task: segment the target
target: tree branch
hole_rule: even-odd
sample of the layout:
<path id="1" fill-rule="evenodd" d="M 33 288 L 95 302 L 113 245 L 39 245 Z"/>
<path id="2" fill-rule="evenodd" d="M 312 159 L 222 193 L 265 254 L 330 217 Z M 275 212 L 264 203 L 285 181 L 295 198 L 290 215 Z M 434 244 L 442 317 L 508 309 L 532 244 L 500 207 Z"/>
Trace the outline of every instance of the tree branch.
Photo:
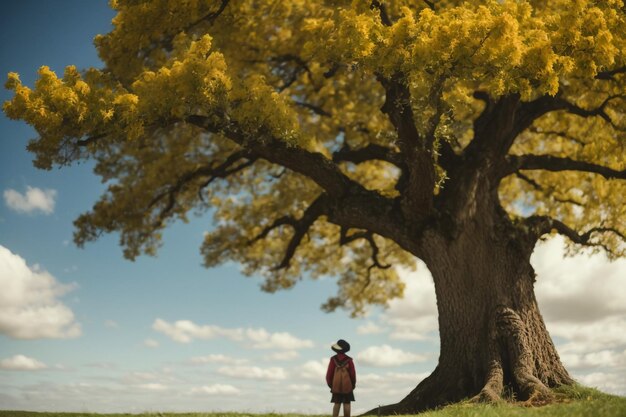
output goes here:
<path id="1" fill-rule="evenodd" d="M 615 69 L 599 72 L 596 74 L 595 78 L 601 80 L 615 80 L 614 75 L 618 74 L 622 74 L 626 73 L 626 65 Z"/>
<path id="2" fill-rule="evenodd" d="M 267 226 L 255 237 L 249 241 L 250 244 L 254 243 L 259 240 L 264 239 L 272 230 L 284 225 L 289 225 L 295 228 L 297 221 L 293 217 L 289 216 L 283 216 L 278 218 L 271 224 Z"/>
<path id="3" fill-rule="evenodd" d="M 384 4 L 377 0 L 373 0 L 370 5 L 370 9 L 378 9 L 382 24 L 386 26 L 391 26 L 392 22 L 389 17 Z"/>
<path id="4" fill-rule="evenodd" d="M 487 94 L 481 91 L 474 92 L 474 97 L 487 103 L 485 108 L 479 117 L 474 121 L 475 138 L 467 148 L 468 153 L 483 153 L 487 149 L 491 150 L 497 157 L 502 158 L 508 153 L 516 138 L 533 124 L 533 122 L 549 112 L 563 110 L 582 117 L 600 116 L 617 130 L 626 130 L 616 125 L 605 111 L 606 107 L 612 100 L 625 97 L 621 95 L 613 95 L 606 98 L 598 108 L 591 110 L 584 109 L 558 96 L 545 95 L 529 102 L 520 102 L 517 95 L 506 96 L 499 99 L 496 104 Z M 494 133 L 497 134 L 497 138 L 493 138 Z"/>
<path id="5" fill-rule="evenodd" d="M 180 177 L 175 184 L 170 186 L 164 191 L 153 198 L 147 207 L 150 208 L 166 197 L 168 198 L 167 204 L 161 209 L 153 227 L 160 227 L 164 219 L 170 214 L 176 203 L 176 198 L 185 185 L 199 178 L 210 176 L 209 180 L 200 187 L 200 189 L 205 187 L 216 178 L 224 178 L 229 175 L 253 164 L 258 159 L 247 150 L 242 150 L 229 155 L 225 162 L 221 163 L 216 167 L 205 166 L 188 172 Z M 248 161 L 241 164 L 234 168 L 230 167 L 242 158 L 248 158 Z"/>
<path id="6" fill-rule="evenodd" d="M 235 154 L 230 155 L 224 163 L 214 169 L 211 177 L 201 185 L 198 191 L 198 195 L 201 200 L 204 201 L 202 194 L 202 190 L 208 186 L 213 181 L 218 178 L 226 178 L 226 177 L 242 170 L 252 165 L 257 161 L 258 157 L 254 156 L 246 156 L 248 160 L 234 167 L 230 168 L 235 162 L 242 158 Z M 245 150 L 241 152 L 245 155 Z"/>
<path id="7" fill-rule="evenodd" d="M 83 139 L 79 139 L 76 143 L 76 146 L 81 147 L 85 147 L 97 141 L 98 140 L 108 136 L 108 133 L 103 133 L 101 134 L 97 134 Z"/>
<path id="8" fill-rule="evenodd" d="M 284 141 L 271 135 L 260 132 L 258 137 L 252 137 L 243 133 L 238 127 L 235 122 L 225 123 L 221 121 L 219 125 L 212 121 L 209 117 L 194 115 L 186 118 L 187 122 L 214 133 L 220 132 L 231 140 L 261 157 L 269 161 L 283 166 L 308 177 L 315 182 L 333 198 L 339 198 L 345 195 L 351 189 L 362 189 L 362 186 L 342 173 L 337 165 L 320 153 L 308 151 L 300 147 L 291 145 Z"/>
<path id="9" fill-rule="evenodd" d="M 399 153 L 392 150 L 384 146 L 375 144 L 369 144 L 363 148 L 353 149 L 346 144 L 345 143 L 341 149 L 333 153 L 332 157 L 334 162 L 340 162 L 344 161 L 356 163 L 356 164 L 372 160 L 382 160 L 403 168 L 404 164 Z"/>
<path id="10" fill-rule="evenodd" d="M 587 144 L 580 139 L 571 135 L 566 132 L 546 130 L 539 130 L 536 126 L 531 126 L 528 131 L 535 134 L 544 135 L 552 135 L 561 137 L 566 139 L 579 145 L 584 146 Z"/>
<path id="11" fill-rule="evenodd" d="M 572 199 L 568 199 L 559 197 L 553 194 L 548 190 L 547 190 L 540 184 L 536 181 L 529 177 L 519 172 L 514 173 L 518 178 L 532 186 L 536 190 L 551 198 L 560 203 L 567 203 L 575 205 L 582 207 L 584 205 L 579 202 Z"/>
<path id="12" fill-rule="evenodd" d="M 275 137 L 268 133 L 258 132 L 258 137 L 243 133 L 235 121 L 228 121 L 228 116 L 212 117 L 194 115 L 186 118 L 187 122 L 195 125 L 209 132 L 219 133 L 261 158 L 309 178 L 321 187 L 328 199 L 328 221 L 338 225 L 369 230 L 381 236 L 392 239 L 404 249 L 412 253 L 420 253 L 421 249 L 414 243 L 420 239 L 409 226 L 418 217 L 414 215 L 407 220 L 403 219 L 394 199 L 386 197 L 376 191 L 367 189 L 357 182 L 346 176 L 334 162 L 317 152 L 311 152 Z"/>
<path id="13" fill-rule="evenodd" d="M 172 42 L 176 34 L 183 32 L 187 32 L 194 29 L 197 26 L 204 22 L 212 23 L 214 21 L 223 13 L 230 0 L 222 0 L 219 7 L 216 11 L 209 13 L 172 34 L 154 42 L 153 44 L 140 50 L 139 53 L 144 56 L 148 56 L 149 52 L 157 48 L 161 48 L 172 49 Z"/>
<path id="14" fill-rule="evenodd" d="M 285 83 L 277 89 L 280 93 L 292 85 L 298 78 L 299 74 L 306 72 L 311 80 L 313 80 L 312 74 L 307 64 L 303 59 L 296 55 L 290 54 L 285 54 L 269 58 L 270 62 L 279 64 L 276 68 L 283 74 L 279 74 Z M 288 70 L 290 69 L 285 68 L 287 63 L 295 63 L 295 69 Z"/>
<path id="15" fill-rule="evenodd" d="M 553 110 L 564 110 L 571 114 L 583 117 L 590 117 L 599 116 L 612 126 L 615 130 L 622 131 L 626 131 L 626 127 L 622 127 L 617 125 L 606 112 L 605 110 L 610 101 L 617 99 L 624 99 L 626 96 L 622 94 L 617 95 L 611 95 L 606 98 L 599 107 L 589 110 L 590 109 L 585 109 L 560 97 L 556 97 L 552 98 L 552 102 Z"/>
<path id="16" fill-rule="evenodd" d="M 370 271 L 374 267 L 381 269 L 387 269 L 392 266 L 388 264 L 385 265 L 380 263 L 378 257 L 380 250 L 374 239 L 372 231 L 364 231 L 356 232 L 348 236 L 347 234 L 348 230 L 344 227 L 341 227 L 339 244 L 342 246 L 359 239 L 365 239 L 369 244 L 372 250 L 372 254 L 371 258 L 373 262 L 368 268 L 368 276 Z"/>
<path id="17" fill-rule="evenodd" d="M 613 233 L 620 237 L 622 240 L 626 241 L 626 236 L 617 229 L 608 227 L 593 227 L 586 232 L 581 234 L 561 221 L 547 216 L 536 216 L 527 217 L 524 224 L 531 229 L 537 239 L 543 235 L 555 230 L 559 233 L 569 238 L 572 242 L 583 245 L 590 246 L 598 246 L 603 248 L 610 253 L 614 253 L 611 249 L 600 243 L 590 242 L 591 236 L 596 233 Z"/>
<path id="18" fill-rule="evenodd" d="M 383 113 L 387 114 L 397 133 L 398 137 L 397 144 L 404 158 L 405 169 L 402 176 L 407 180 L 402 182 L 404 189 L 399 190 L 401 194 L 400 202 L 405 219 L 414 218 L 423 219 L 431 213 L 433 206 L 433 192 L 435 184 L 435 177 L 433 156 L 432 141 L 420 135 L 415 125 L 415 120 L 411 105 L 411 99 L 410 92 L 403 74 L 397 72 L 393 77 L 389 78 L 377 73 L 377 78 L 384 88 L 386 93 L 385 101 L 381 109 Z"/>
<path id="19" fill-rule="evenodd" d="M 298 246 L 299 246 L 302 239 L 314 222 L 328 211 L 328 199 L 325 194 L 321 194 L 305 211 L 303 215 L 300 219 L 296 220 L 292 218 L 291 220 L 284 220 L 285 224 L 288 224 L 292 226 L 294 230 L 294 234 L 290 240 L 281 263 L 272 269 L 277 270 L 288 268 Z"/>
<path id="20" fill-rule="evenodd" d="M 519 170 L 545 170 L 554 172 L 565 171 L 577 171 L 595 173 L 603 176 L 607 179 L 626 179 L 626 169 L 620 171 L 607 167 L 587 162 L 573 160 L 568 158 L 558 157 L 547 155 L 534 155 L 533 154 L 518 156 L 511 155 L 507 157 L 508 169 L 504 176 L 517 172 Z"/>

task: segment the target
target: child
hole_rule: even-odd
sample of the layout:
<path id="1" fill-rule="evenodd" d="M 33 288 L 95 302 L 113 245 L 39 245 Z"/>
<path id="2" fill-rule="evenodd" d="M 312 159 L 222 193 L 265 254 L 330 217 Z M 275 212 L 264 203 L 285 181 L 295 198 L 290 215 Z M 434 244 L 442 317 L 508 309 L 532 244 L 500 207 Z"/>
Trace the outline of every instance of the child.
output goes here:
<path id="1" fill-rule="evenodd" d="M 356 374 L 353 360 L 345 354 L 351 349 L 349 343 L 341 339 L 330 348 L 338 354 L 331 357 L 327 370 L 326 381 L 331 391 L 332 395 L 331 402 L 334 403 L 333 412 L 333 417 L 338 417 L 341 404 L 343 404 L 344 417 L 350 417 L 351 410 L 351 406 L 350 402 L 355 400 L 353 391 L 356 384 Z M 337 388 L 338 383 L 335 379 L 335 390 L 344 392 L 333 392 L 333 384 L 336 370 L 341 367 L 346 369 L 349 376 L 349 381 L 351 384 L 351 388 L 341 390 Z"/>

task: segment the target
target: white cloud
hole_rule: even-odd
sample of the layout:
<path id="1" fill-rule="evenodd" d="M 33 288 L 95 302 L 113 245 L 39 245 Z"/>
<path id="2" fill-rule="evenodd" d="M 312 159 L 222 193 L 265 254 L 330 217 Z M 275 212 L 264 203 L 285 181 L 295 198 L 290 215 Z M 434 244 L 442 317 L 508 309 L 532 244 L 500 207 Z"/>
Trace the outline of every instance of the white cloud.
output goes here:
<path id="1" fill-rule="evenodd" d="M 0 361 L 0 369 L 8 370 L 23 371 L 31 371 L 45 369 L 48 367 L 45 364 L 33 358 L 18 354 L 12 357 L 4 359 Z"/>
<path id="2" fill-rule="evenodd" d="M 568 351 L 567 349 L 562 349 L 561 358 L 566 367 L 571 370 L 580 370 L 591 369 L 595 370 L 603 368 L 626 368 L 626 350 L 620 351 L 622 352 L 611 350 L 602 350 L 594 352 L 586 352 L 580 353 Z"/>
<path id="3" fill-rule="evenodd" d="M 236 395 L 240 394 L 240 390 L 235 387 L 231 385 L 221 384 L 213 384 L 215 385 L 196 387 L 192 388 L 191 393 L 194 394 L 207 395 L 211 396 L 216 395 Z"/>
<path id="4" fill-rule="evenodd" d="M 283 368 L 279 367 L 262 368 L 253 366 L 230 366 L 219 368 L 217 372 L 222 375 L 240 379 L 276 380 L 282 380 L 287 378 L 287 374 Z"/>
<path id="5" fill-rule="evenodd" d="M 562 338 L 564 341 L 557 344 L 565 350 L 579 352 L 588 352 L 609 349 L 619 349 L 626 346 L 626 317 L 609 317 L 588 323 L 574 323 L 553 321 L 546 318 L 546 325 L 551 335 Z"/>
<path id="6" fill-rule="evenodd" d="M 144 384 L 140 384 L 136 386 L 138 387 L 145 390 L 154 391 L 164 391 L 168 390 L 168 387 L 162 384 L 158 383 L 148 383 Z"/>
<path id="7" fill-rule="evenodd" d="M 153 329 L 166 335 L 176 342 L 183 343 L 188 343 L 195 339 L 212 339 L 220 337 L 225 337 L 229 339 L 238 341 L 243 340 L 243 331 L 240 329 L 226 329 L 213 325 L 198 325 L 188 320 L 179 320 L 173 323 L 169 323 L 159 318 L 157 318 L 153 324 Z"/>
<path id="8" fill-rule="evenodd" d="M 545 318 L 546 326 L 556 343 L 558 352 L 565 366 L 579 382 L 609 392 L 624 395 L 626 391 L 626 317 L 626 258 L 610 262 L 603 253 L 592 254 L 587 251 L 570 257 L 566 257 L 565 239 L 560 235 L 537 244 L 531 260 L 537 274 L 536 294 L 540 310 Z"/>
<path id="9" fill-rule="evenodd" d="M 578 377 L 578 381 L 584 385 L 597 388 L 602 391 L 614 393 L 622 396 L 626 395 L 626 378 L 622 375 L 614 373 L 594 372 L 589 374 Z"/>
<path id="10" fill-rule="evenodd" d="M 48 215 L 53 213 L 55 205 L 56 190 L 50 189 L 43 190 L 35 187 L 27 186 L 26 194 L 22 194 L 15 190 L 11 189 L 5 190 L 3 194 L 4 196 L 5 204 L 11 209 L 19 213 L 32 213 L 38 211 Z"/>
<path id="11" fill-rule="evenodd" d="M 418 341 L 435 339 L 438 330 L 437 309 L 433 280 L 429 270 L 423 262 L 418 261 L 415 271 L 400 269 L 398 273 L 406 286 L 403 298 L 390 301 L 389 308 L 382 314 L 382 321 L 392 327 L 390 338 L 396 340 L 411 340 Z"/>
<path id="12" fill-rule="evenodd" d="M 308 384 L 289 384 L 291 385 L 287 385 L 286 389 L 289 391 L 298 392 L 305 392 L 310 391 L 312 390 L 312 386 Z"/>
<path id="13" fill-rule="evenodd" d="M 299 357 L 299 353 L 296 351 L 282 351 L 267 355 L 265 357 L 265 359 L 269 361 L 289 361 L 297 359 Z"/>
<path id="14" fill-rule="evenodd" d="M 270 333 L 262 328 L 260 329 L 246 329 L 246 335 L 247 339 L 253 342 L 253 348 L 264 349 L 280 349 L 289 350 L 313 347 L 313 342 L 309 340 L 305 340 L 299 339 L 285 332 L 275 333 Z"/>
<path id="15" fill-rule="evenodd" d="M 190 361 L 191 363 L 200 364 L 216 363 L 218 364 L 241 365 L 245 364 L 249 361 L 247 359 L 235 358 L 221 354 L 209 354 L 211 355 L 193 357 Z"/>
<path id="16" fill-rule="evenodd" d="M 555 322 L 588 323 L 611 316 L 626 316 L 626 258 L 610 262 L 603 253 L 591 254 L 582 253 L 572 257 L 565 257 L 565 241 L 563 237 L 557 236 L 537 245 L 531 260 L 538 275 L 536 290 L 542 313 L 547 320 Z"/>
<path id="17" fill-rule="evenodd" d="M 369 321 L 364 324 L 360 326 L 357 327 L 357 334 L 363 335 L 378 334 L 384 332 L 384 329 L 380 326 L 373 322 Z"/>
<path id="18" fill-rule="evenodd" d="M 328 367 L 329 361 L 328 359 L 320 359 L 322 360 L 315 361 L 311 360 L 301 365 L 299 370 L 297 373 L 300 377 L 305 379 L 317 381 L 324 381 Z"/>
<path id="19" fill-rule="evenodd" d="M 378 367 L 384 367 L 399 366 L 411 363 L 423 362 L 428 358 L 424 355 L 407 352 L 392 347 L 388 345 L 384 345 L 380 346 L 373 346 L 366 349 L 359 353 L 356 357 L 361 364 Z"/>
<path id="20" fill-rule="evenodd" d="M 17 339 L 58 338 L 68 338 L 80 336 L 80 325 L 76 323 L 72 310 L 57 299 L 75 288 L 75 284 L 69 285 L 58 283 L 53 276 L 36 265 L 29 267 L 23 258 L 0 245 L 0 301 L 0 332 Z"/>
<path id="21" fill-rule="evenodd" d="M 422 380 L 429 376 L 431 372 L 419 373 L 402 373 L 390 372 L 386 374 L 386 377 L 395 382 L 400 381 L 411 381 L 416 385 Z"/>
<path id="22" fill-rule="evenodd" d="M 233 341 L 242 342 L 251 342 L 253 348 L 260 349 L 278 349 L 289 350 L 313 347 L 313 341 L 300 339 L 286 332 L 271 333 L 262 328 L 255 329 L 251 328 L 245 329 L 240 328 L 230 329 L 225 328 L 215 325 L 199 325 L 187 320 L 180 320 L 173 323 L 157 318 L 153 324 L 153 329 L 166 335 L 176 342 L 183 343 L 189 343 L 195 339 L 206 339 L 225 338 Z"/>
<path id="23" fill-rule="evenodd" d="M 559 235 L 537 245 L 531 261 L 537 273 L 536 294 L 539 306 L 551 335 L 564 339 L 563 350 L 568 352 L 589 353 L 611 349 L 620 349 L 626 347 L 626 334 L 623 330 L 626 326 L 626 258 L 610 262 L 603 253 L 592 254 L 583 253 L 570 257 L 565 257 L 565 239 Z"/>
<path id="24" fill-rule="evenodd" d="M 133 385 L 138 385 L 144 383 L 147 381 L 153 381 L 159 379 L 159 375 L 153 372 L 135 371 L 127 373 L 123 376 L 122 380 L 124 384 Z"/>
<path id="25" fill-rule="evenodd" d="M 149 339 L 145 339 L 143 343 L 144 346 L 150 348 L 156 348 L 160 346 L 159 342 L 153 339 L 147 338 Z"/>

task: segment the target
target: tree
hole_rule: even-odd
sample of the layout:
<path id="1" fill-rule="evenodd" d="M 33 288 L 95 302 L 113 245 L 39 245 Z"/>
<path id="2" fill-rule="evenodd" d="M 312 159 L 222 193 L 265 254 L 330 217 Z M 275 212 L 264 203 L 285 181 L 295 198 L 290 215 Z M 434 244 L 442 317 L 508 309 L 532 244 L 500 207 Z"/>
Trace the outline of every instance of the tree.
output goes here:
<path id="1" fill-rule="evenodd" d="M 551 387 L 572 383 L 547 332 L 534 295 L 535 274 L 529 260 L 536 242 L 550 232 L 567 235 L 574 251 L 590 245 L 615 257 L 625 256 L 626 134 L 626 11 L 621 1 L 338 1 L 168 1 L 112 0 L 117 13 L 112 32 L 94 40 L 106 68 L 81 71 L 69 65 L 61 78 L 43 66 L 33 89 L 22 85 L 17 74 L 10 72 L 6 85 L 15 95 L 3 107 L 8 116 L 32 124 L 40 137 L 28 143 L 37 167 L 44 169 L 90 159 L 109 189 L 89 212 L 76 219 L 75 242 L 80 246 L 104 233 L 118 232 L 127 259 L 157 252 L 163 228 L 193 212 L 212 212 L 214 224 L 201 249 L 208 268 L 230 259 L 242 263 L 249 274 L 263 274 L 268 292 L 290 287 L 303 277 L 338 276 L 338 293 L 323 306 L 329 311 L 343 307 L 357 315 L 370 304 L 382 304 L 404 292 L 395 267 L 410 267 L 421 258 L 432 272 L 437 298 L 441 344 L 438 367 L 402 401 L 378 410 L 383 414 L 414 412 L 470 396 L 487 401 L 499 399 L 507 386 L 520 399 L 548 399 Z"/>

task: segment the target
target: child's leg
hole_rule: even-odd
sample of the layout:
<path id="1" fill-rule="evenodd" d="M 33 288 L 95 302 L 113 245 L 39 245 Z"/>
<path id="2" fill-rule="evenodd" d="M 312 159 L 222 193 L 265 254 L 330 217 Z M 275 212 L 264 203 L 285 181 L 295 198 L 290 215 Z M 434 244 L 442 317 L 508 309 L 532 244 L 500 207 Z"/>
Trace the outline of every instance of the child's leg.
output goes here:
<path id="1" fill-rule="evenodd" d="M 350 417 L 351 413 L 351 405 L 348 401 L 348 403 L 344 403 L 343 406 L 344 417 Z"/>
<path id="2" fill-rule="evenodd" d="M 333 410 L 333 417 L 338 417 L 341 404 L 342 403 L 334 403 Z"/>

